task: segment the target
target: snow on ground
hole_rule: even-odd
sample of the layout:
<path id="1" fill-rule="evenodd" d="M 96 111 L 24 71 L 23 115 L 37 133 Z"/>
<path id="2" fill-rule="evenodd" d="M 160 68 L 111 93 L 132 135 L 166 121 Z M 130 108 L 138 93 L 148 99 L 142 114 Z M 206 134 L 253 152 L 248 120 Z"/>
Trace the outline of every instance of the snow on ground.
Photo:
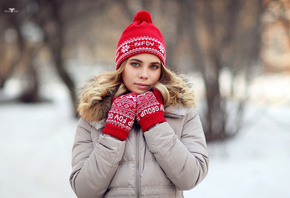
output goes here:
<path id="1" fill-rule="evenodd" d="M 220 198 L 285 198 L 290 197 L 289 185 L 290 171 L 290 124 L 289 120 L 290 116 L 290 107 L 275 107 L 261 107 L 258 109 L 255 107 L 251 107 L 251 112 L 248 112 L 253 121 L 246 127 L 235 137 L 225 142 L 212 143 L 208 145 L 210 156 L 210 166 L 208 175 L 202 183 L 194 189 L 185 193 L 185 197 Z M 257 115 L 256 110 L 264 112 Z"/>
<path id="2" fill-rule="evenodd" d="M 69 184 L 69 176 L 71 169 L 71 151 L 77 120 L 71 117 L 72 112 L 66 89 L 62 85 L 55 83 L 42 87 L 42 91 L 47 98 L 51 99 L 52 103 L 34 104 L 22 104 L 0 103 L 0 198 L 11 198 L 26 197 L 33 198 L 74 198 L 75 196 Z M 209 144 L 210 162 L 209 172 L 204 181 L 195 188 L 184 193 L 186 198 L 198 197 L 209 198 L 256 198 L 260 197 L 267 198 L 283 198 L 290 197 L 289 185 L 290 171 L 290 108 L 288 103 L 281 105 L 249 105 L 247 112 L 248 124 L 238 135 L 228 141 Z"/>
<path id="3" fill-rule="evenodd" d="M 54 198 L 75 197 L 69 185 L 68 179 L 71 168 L 70 164 L 71 156 L 71 148 L 74 136 L 74 132 L 77 124 L 77 120 L 72 119 L 68 96 L 64 95 L 66 91 L 64 87 L 58 86 L 52 87 L 47 91 L 53 94 L 54 103 L 34 104 L 29 105 L 21 104 L 0 104 L 0 148 L 0 198 L 16 198 L 20 197 L 39 198 Z"/>

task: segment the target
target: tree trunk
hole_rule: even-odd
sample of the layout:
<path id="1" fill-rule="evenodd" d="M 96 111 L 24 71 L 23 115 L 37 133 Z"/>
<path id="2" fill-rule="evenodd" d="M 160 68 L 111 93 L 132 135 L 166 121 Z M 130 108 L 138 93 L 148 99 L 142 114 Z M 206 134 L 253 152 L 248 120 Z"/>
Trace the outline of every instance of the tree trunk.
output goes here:
<path id="1" fill-rule="evenodd" d="M 63 3 L 56 0 L 49 1 L 40 1 L 41 6 L 44 8 L 49 5 L 49 8 L 47 8 L 50 12 L 45 16 L 44 21 L 40 21 L 39 23 L 43 30 L 44 30 L 46 43 L 47 43 L 50 49 L 55 67 L 58 74 L 68 89 L 74 111 L 74 115 L 77 117 L 78 115 L 76 111 L 76 105 L 77 99 L 76 92 L 76 88 L 75 84 L 73 80 L 66 70 L 63 59 L 63 51 L 65 43 L 64 42 L 64 37 L 65 33 L 63 19 L 61 16 L 62 7 Z M 49 22 L 51 26 L 47 25 Z"/>

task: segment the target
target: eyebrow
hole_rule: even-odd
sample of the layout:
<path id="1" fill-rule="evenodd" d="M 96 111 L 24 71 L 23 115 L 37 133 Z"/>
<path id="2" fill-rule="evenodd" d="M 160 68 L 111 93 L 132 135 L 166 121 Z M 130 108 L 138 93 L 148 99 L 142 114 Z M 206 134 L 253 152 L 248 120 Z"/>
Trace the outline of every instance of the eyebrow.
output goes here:
<path id="1" fill-rule="evenodd" d="M 136 61 L 142 63 L 142 61 L 138 59 L 129 59 L 129 61 Z"/>
<path id="2" fill-rule="evenodd" d="M 142 63 L 142 61 L 138 59 L 129 59 L 129 61 L 135 61 L 141 63 Z M 161 63 L 159 62 L 153 62 L 149 64 L 157 64 L 161 65 Z"/>

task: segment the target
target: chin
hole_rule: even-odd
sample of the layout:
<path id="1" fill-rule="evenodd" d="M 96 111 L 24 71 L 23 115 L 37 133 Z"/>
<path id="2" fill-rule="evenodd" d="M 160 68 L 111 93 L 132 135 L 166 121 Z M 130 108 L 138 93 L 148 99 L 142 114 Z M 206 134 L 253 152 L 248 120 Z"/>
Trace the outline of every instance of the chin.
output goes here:
<path id="1" fill-rule="evenodd" d="M 138 90 L 130 90 L 128 91 L 134 92 L 138 94 L 142 94 L 148 91 L 149 90 L 142 90 L 136 89 Z"/>
<path id="2" fill-rule="evenodd" d="M 148 91 L 146 90 L 138 90 L 134 92 L 138 94 L 142 94 Z"/>

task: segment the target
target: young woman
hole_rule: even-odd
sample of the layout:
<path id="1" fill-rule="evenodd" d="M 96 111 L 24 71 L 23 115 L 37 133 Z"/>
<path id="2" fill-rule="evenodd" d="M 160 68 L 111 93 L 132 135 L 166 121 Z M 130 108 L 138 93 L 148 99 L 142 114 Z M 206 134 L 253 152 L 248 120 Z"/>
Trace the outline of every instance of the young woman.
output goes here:
<path id="1" fill-rule="evenodd" d="M 70 178 L 70 183 L 78 198 L 117 197 L 183 197 L 183 190 L 191 189 L 201 182 L 208 172 L 208 156 L 206 143 L 201 123 L 196 111 L 194 96 L 192 91 L 184 80 L 165 67 L 165 47 L 162 35 L 156 26 L 152 24 L 151 15 L 146 11 L 140 11 L 135 15 L 134 20 L 124 31 L 117 45 L 116 60 L 116 71 L 100 75 L 87 85 L 81 94 L 78 110 L 81 117 L 78 124 L 72 154 L 72 172 Z"/>

